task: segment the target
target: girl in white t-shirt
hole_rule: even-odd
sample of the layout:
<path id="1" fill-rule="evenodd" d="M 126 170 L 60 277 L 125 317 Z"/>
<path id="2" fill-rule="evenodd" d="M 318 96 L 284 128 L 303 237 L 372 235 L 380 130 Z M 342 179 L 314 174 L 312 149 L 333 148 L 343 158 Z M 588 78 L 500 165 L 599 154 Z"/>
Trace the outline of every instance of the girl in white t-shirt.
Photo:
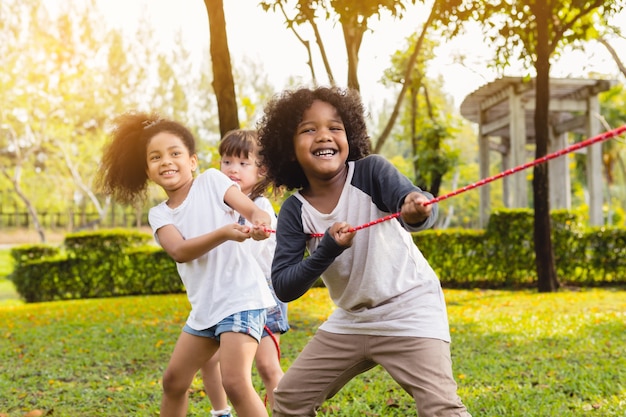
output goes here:
<path id="1" fill-rule="evenodd" d="M 220 170 L 240 186 L 241 190 L 258 206 L 267 212 L 272 218 L 272 230 L 276 225 L 276 215 L 271 203 L 264 195 L 268 185 L 258 158 L 258 136 L 255 130 L 237 129 L 226 133 L 219 143 Z M 288 331 L 287 304 L 278 300 L 274 295 L 277 305 L 268 309 L 266 325 L 255 357 L 256 367 L 265 387 L 267 402 L 273 407 L 273 392 L 284 373 L 280 364 L 280 335 Z M 211 414 L 216 417 L 231 417 L 226 394 L 221 386 L 218 354 L 214 356 L 201 369 L 206 392 L 213 407 Z M 275 235 L 271 234 L 270 238 L 259 242 L 251 241 L 244 242 L 249 248 L 249 254 L 258 261 L 265 274 L 269 286 L 273 293 L 270 277 L 271 265 L 276 244 Z M 245 224 L 245 220 L 241 217 L 241 222 Z"/>
<path id="2" fill-rule="evenodd" d="M 156 240 L 175 261 L 192 308 L 163 377 L 163 392 L 160 416 L 185 416 L 187 408 L 187 392 L 196 373 L 221 347 L 221 366 L 224 388 L 239 416 L 267 416 L 267 411 L 252 384 L 251 367 L 265 323 L 266 309 L 275 305 L 262 269 L 246 250 L 246 246 L 240 243 L 248 239 L 263 240 L 270 236 L 271 217 L 240 191 L 239 186 L 218 170 L 210 169 L 196 176 L 197 160 L 194 137 L 188 129 L 178 122 L 162 119 L 157 114 L 127 113 L 115 118 L 112 139 L 104 151 L 99 180 L 104 191 L 122 203 L 132 203 L 144 197 L 149 180 L 160 186 L 168 196 L 167 200 L 150 209 L 149 220 Z M 249 221 L 249 225 L 238 225 L 238 212 Z"/>

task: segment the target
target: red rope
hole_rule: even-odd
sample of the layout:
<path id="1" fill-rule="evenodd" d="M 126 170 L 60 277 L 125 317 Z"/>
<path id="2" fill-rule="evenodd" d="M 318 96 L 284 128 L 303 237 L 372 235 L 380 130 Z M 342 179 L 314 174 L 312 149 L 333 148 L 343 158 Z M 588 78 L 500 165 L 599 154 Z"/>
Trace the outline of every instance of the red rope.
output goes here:
<path id="1" fill-rule="evenodd" d="M 430 205 L 457 195 L 461 193 L 481 186 L 496 180 L 536 165 L 543 163 L 561 156 L 591 145 L 597 143 L 607 140 L 626 132 L 626 125 L 622 126 L 591 138 L 574 144 L 560 150 L 537 159 L 502 172 L 493 176 L 481 180 L 473 184 L 464 187 L 445 195 L 440 196 L 425 203 L 425 205 Z"/>
<path id="2" fill-rule="evenodd" d="M 277 350 L 277 352 L 279 363 L 281 358 L 281 353 L 278 340 L 276 338 L 272 331 L 266 326 L 264 326 L 265 331 L 266 331 L 271 338 Z"/>
<path id="3" fill-rule="evenodd" d="M 267 325 L 266 326 L 265 324 L 264 329 L 268 334 L 271 338 L 276 348 L 278 357 L 279 364 L 280 364 L 281 354 L 279 343 L 272 331 L 271 331 Z M 268 394 L 266 393 L 265 395 L 264 402 L 267 407 L 268 398 Z"/>
<path id="4" fill-rule="evenodd" d="M 613 129 L 583 141 L 574 144 L 555 152 L 546 155 L 542 157 L 529 162 L 507 170 L 493 176 L 483 179 L 444 195 L 432 199 L 423 204 L 426 206 L 442 201 L 462 193 L 479 187 L 533 166 L 540 164 L 591 145 L 602 142 L 626 132 L 626 125 L 623 126 Z M 399 217 L 401 213 L 397 212 L 361 225 L 350 228 L 349 231 L 352 232 L 366 228 L 388 220 Z M 310 237 L 323 237 L 325 233 L 311 233 Z M 265 231 L 276 232 L 272 230 Z"/>

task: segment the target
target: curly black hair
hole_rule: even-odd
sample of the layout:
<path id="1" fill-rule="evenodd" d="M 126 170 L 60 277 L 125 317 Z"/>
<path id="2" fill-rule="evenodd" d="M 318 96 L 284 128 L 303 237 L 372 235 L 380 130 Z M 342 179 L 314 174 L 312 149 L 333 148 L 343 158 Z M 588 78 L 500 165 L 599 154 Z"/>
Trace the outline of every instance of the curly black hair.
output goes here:
<path id="1" fill-rule="evenodd" d="M 316 100 L 326 102 L 335 107 L 344 125 L 349 146 L 348 161 L 361 159 L 369 154 L 371 145 L 365 122 L 366 109 L 357 90 L 334 87 L 319 87 L 312 89 L 303 87 L 295 90 L 286 90 L 275 96 L 266 104 L 262 118 L 258 121 L 257 126 L 261 148 L 259 154 L 267 171 L 267 176 L 277 189 L 283 185 L 288 190 L 305 188 L 309 183 L 295 155 L 293 139 L 298 125 L 302 120 L 303 114 L 312 104 Z"/>
<path id="2" fill-rule="evenodd" d="M 192 155 L 196 153 L 195 138 L 188 128 L 176 121 L 161 118 L 157 113 L 150 113 L 132 111 L 116 116 L 112 123 L 113 127 L 110 139 L 105 146 L 103 156 L 97 173 L 96 186 L 107 195 L 111 195 L 115 201 L 125 204 L 134 204 L 145 199 L 148 182 L 146 149 L 149 141 L 160 132 L 168 132 L 179 137 Z"/>

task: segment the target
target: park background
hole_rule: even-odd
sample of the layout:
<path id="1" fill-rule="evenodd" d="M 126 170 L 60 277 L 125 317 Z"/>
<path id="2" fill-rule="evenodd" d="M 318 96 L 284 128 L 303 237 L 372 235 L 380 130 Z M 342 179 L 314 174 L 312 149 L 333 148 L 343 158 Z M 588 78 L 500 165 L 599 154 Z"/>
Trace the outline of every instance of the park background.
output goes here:
<path id="1" fill-rule="evenodd" d="M 143 207 L 118 207 L 95 189 L 94 176 L 110 119 L 127 110 L 154 110 L 186 122 L 199 137 L 202 167 L 216 166 L 216 146 L 221 130 L 212 82 L 213 65 L 225 68 L 226 62 L 210 62 L 209 27 L 205 5 L 199 1 L 86 1 L 68 2 L 51 0 L 38 3 L 2 2 L 4 41 L 2 47 L 3 72 L 0 156 L 0 226 L 4 240 L 45 241 L 48 236 L 57 240 L 64 233 L 98 226 L 146 226 L 147 209 L 164 197 L 158 190 L 152 190 Z M 496 60 L 496 43 L 489 39 L 485 28 L 470 19 L 457 37 L 438 29 L 427 31 L 415 72 L 413 108 L 408 93 L 404 98 L 398 116 L 392 120 L 392 111 L 401 87 L 402 71 L 415 40 L 425 24 L 431 3 L 393 1 L 395 17 L 384 8 L 368 20 L 359 52 L 358 74 L 360 90 L 370 112 L 369 127 L 373 141 L 381 137 L 391 121 L 391 130 L 380 152 L 427 191 L 439 181 L 438 195 L 479 180 L 477 126 L 460 116 L 459 105 L 469 93 L 502 76 L 533 77 L 535 72 L 529 63 L 512 56 L 503 63 Z M 262 111 L 263 103 L 273 94 L 293 86 L 330 83 L 319 52 L 313 46 L 311 58 L 317 79 L 313 80 L 306 49 L 288 27 L 279 9 L 265 11 L 257 1 L 226 1 L 223 5 L 237 104 L 238 127 L 252 127 Z M 552 59 L 552 77 L 593 77 L 619 81 L 615 87 L 600 96 L 606 129 L 623 125 L 623 70 L 601 41 L 612 47 L 618 56 L 626 56 L 626 41 L 620 33 L 626 23 L 624 10 L 584 34 L 581 41 L 565 44 Z M 607 224 L 623 224 L 626 195 L 623 138 L 604 143 L 606 200 Z M 347 85 L 347 58 L 340 24 L 332 13 L 328 19 L 318 18 L 317 25 L 336 84 Z M 441 204 L 442 218 L 438 228 L 478 227 L 478 194 L 475 190 Z M 574 179 L 572 207 L 586 211 L 584 160 L 568 154 Z M 313 33 L 307 24 L 294 25 L 300 37 L 314 44 Z M 493 185 L 493 210 L 503 206 L 500 185 Z M 294 5 L 284 1 L 287 16 L 295 17 Z M 492 158 L 494 174 L 501 169 L 496 158 Z M 570 141 L 582 141 L 580 135 L 572 135 Z M 532 171 L 527 171 L 528 182 L 532 182 Z M 604 2 L 621 6 L 623 2 Z"/>
<path id="2" fill-rule="evenodd" d="M 143 207 L 118 207 L 96 191 L 93 178 L 111 117 L 129 109 L 155 110 L 188 123 L 200 140 L 203 169 L 217 164 L 215 148 L 221 131 L 213 85 L 206 6 L 200 1 L 4 1 L 0 4 L 1 42 L 0 115 L 0 232 L 2 277 L 10 275 L 13 263 L 8 248 L 23 243 L 62 244 L 67 234 L 116 226 L 147 231 L 146 210 L 164 196 L 154 189 Z M 475 415 L 496 416 L 600 415 L 622 417 L 626 409 L 626 365 L 620 353 L 626 344 L 624 289 L 610 288 L 565 288 L 554 294 L 539 294 L 529 289 L 446 290 L 461 395 Z M 104 298 L 24 304 L 5 277 L 0 279 L 0 364 L 0 415 L 120 416 L 157 414 L 161 373 L 188 310 L 182 294 Z M 411 161 L 429 148 L 412 148 L 415 131 L 442 132 L 434 160 L 449 168 L 441 176 L 441 194 L 478 180 L 476 127 L 459 115 L 459 104 L 468 93 L 503 75 L 535 77 L 529 63 L 511 56 L 504 67 L 496 64 L 494 43 L 479 22 L 468 22 L 466 33 L 455 37 L 437 30 L 428 31 L 416 72 L 417 117 L 411 114 L 407 99 L 381 153 L 415 181 L 431 186 L 437 163 L 422 163 L 423 171 L 414 170 Z M 305 49 L 287 28 L 280 11 L 263 11 L 257 0 L 223 2 L 234 79 L 239 126 L 252 128 L 268 97 L 284 88 L 313 83 Z M 377 139 L 385 127 L 400 89 L 399 76 L 433 3 L 404 1 L 400 18 L 385 10 L 367 22 L 372 30 L 364 33 L 358 69 L 361 93 L 371 113 L 370 132 Z M 618 80 L 618 85 L 600 97 L 604 117 L 610 128 L 624 123 L 624 70 L 600 40 L 617 50 L 617 57 L 626 56 L 624 39 L 618 31 L 626 22 L 623 10 L 604 23 L 598 18 L 579 41 L 563 48 L 552 60 L 553 77 L 592 77 Z M 321 415 L 416 415 L 410 400 L 380 372 L 359 379 L 323 409 Z M 293 330 L 284 347 L 284 363 L 286 367 L 333 307 L 320 288 L 293 304 Z M 602 146 L 609 169 L 605 172 L 607 227 L 624 227 L 626 201 L 623 138 L 617 138 Z M 443 221 L 436 228 L 473 230 L 478 223 L 478 193 L 467 192 L 441 204 Z M 318 24 L 338 86 L 347 84 L 347 59 L 340 25 L 333 14 Z M 583 160 L 569 154 L 574 179 L 573 207 L 584 218 L 586 199 Z M 191 390 L 191 415 L 205 415 L 210 407 L 197 380 Z M 329 83 L 319 55 L 312 51 L 318 84 Z M 497 186 L 493 188 L 494 210 L 503 207 Z M 299 34 L 314 42 L 309 28 L 302 24 Z M 577 3 L 561 2 L 560 16 Z M 597 3 L 623 8 L 623 1 Z M 285 8 L 293 18 L 295 9 Z"/>

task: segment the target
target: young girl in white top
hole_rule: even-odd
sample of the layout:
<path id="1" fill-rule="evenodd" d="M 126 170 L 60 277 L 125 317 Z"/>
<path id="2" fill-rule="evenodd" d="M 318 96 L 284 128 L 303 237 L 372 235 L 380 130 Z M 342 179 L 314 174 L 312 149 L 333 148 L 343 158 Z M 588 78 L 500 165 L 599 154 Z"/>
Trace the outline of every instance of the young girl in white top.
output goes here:
<path id="1" fill-rule="evenodd" d="M 112 140 L 104 152 L 99 179 L 104 191 L 121 202 L 132 203 L 143 197 L 149 180 L 159 185 L 167 195 L 167 200 L 149 210 L 149 221 L 157 241 L 175 261 L 191 306 L 189 316 L 176 344 L 163 378 L 163 392 L 160 416 L 181 417 L 187 414 L 187 392 L 196 373 L 221 347 L 223 386 L 239 417 L 267 416 L 267 411 L 252 384 L 251 367 L 265 323 L 266 309 L 275 305 L 261 268 L 240 243 L 248 239 L 263 240 L 270 236 L 271 217 L 240 191 L 239 186 L 218 170 L 210 169 L 196 176 L 197 160 L 194 137 L 188 129 L 178 122 L 159 118 L 156 114 L 128 113 L 115 119 Z M 253 226 L 237 224 L 239 213 Z"/>

